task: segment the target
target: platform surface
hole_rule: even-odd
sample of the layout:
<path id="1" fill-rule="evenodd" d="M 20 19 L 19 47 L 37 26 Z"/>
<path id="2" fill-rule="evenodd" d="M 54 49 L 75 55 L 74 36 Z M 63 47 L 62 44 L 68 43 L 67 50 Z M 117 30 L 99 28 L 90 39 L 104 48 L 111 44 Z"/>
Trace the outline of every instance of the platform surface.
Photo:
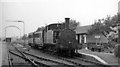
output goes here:
<path id="1" fill-rule="evenodd" d="M 103 52 L 92 52 L 91 50 L 85 50 L 86 49 L 78 50 L 79 53 L 85 53 L 89 55 L 92 55 L 95 58 L 95 57 L 100 59 L 97 60 L 102 62 L 103 61 L 103 63 L 108 64 L 108 65 L 118 65 L 118 58 L 115 57 L 114 54 L 110 54 L 110 53 L 103 53 Z M 101 61 L 101 60 L 103 60 Z"/>
<path id="2" fill-rule="evenodd" d="M 8 51 L 7 47 L 8 43 L 7 45 L 4 41 L 2 44 L 2 65 L 8 65 L 8 52 L 6 51 Z"/>
<path id="3" fill-rule="evenodd" d="M 2 66 L 2 42 L 0 42 L 0 67 Z"/>

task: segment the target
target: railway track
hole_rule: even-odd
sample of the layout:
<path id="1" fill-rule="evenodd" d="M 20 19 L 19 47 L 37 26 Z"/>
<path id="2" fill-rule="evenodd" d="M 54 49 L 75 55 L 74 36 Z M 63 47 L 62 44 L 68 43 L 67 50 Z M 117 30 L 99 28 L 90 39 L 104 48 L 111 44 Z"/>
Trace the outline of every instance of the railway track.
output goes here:
<path id="1" fill-rule="evenodd" d="M 57 66 L 61 66 L 70 67 L 71 66 L 72 67 L 72 65 L 67 64 L 63 63 L 53 60 L 48 59 L 41 57 L 39 57 L 35 55 L 29 54 L 31 53 L 26 53 L 22 51 L 21 51 L 16 47 L 13 45 L 12 45 L 15 49 L 16 51 L 9 50 L 9 54 L 10 53 L 25 60 L 25 61 L 29 63 L 34 67 L 44 66 L 47 67 L 53 67 L 57 65 Z M 12 67 L 14 66 L 10 63 L 9 65 L 11 65 L 11 67 Z"/>
<path id="2" fill-rule="evenodd" d="M 27 66 L 27 64 L 32 66 L 31 66 L 38 67 L 34 60 L 29 59 L 26 55 L 16 48 L 17 48 L 12 45 L 12 47 L 14 47 L 15 49 L 14 51 L 13 50 L 11 50 L 10 49 L 8 50 L 9 54 L 12 54 L 12 55 L 8 55 L 8 56 L 11 56 L 12 59 L 15 60 L 15 58 L 14 58 L 16 56 L 20 58 L 17 58 L 16 60 L 18 60 L 19 59 L 20 60 L 20 59 L 23 59 L 26 62 L 26 65 L 25 66 Z M 11 61 L 12 63 L 9 63 L 9 65 L 10 67 L 13 67 L 17 65 L 13 64 L 14 62 L 12 60 L 8 60 Z M 17 63 L 21 62 L 21 61 L 19 61 Z M 12 56 L 13 54 L 14 56 Z M 19 64 L 17 66 L 19 66 Z M 13 57 L 13 58 L 12 57 Z"/>
<path id="3" fill-rule="evenodd" d="M 8 59 L 9 67 L 13 67 L 12 58 L 11 59 L 9 52 L 8 55 Z"/>
<path id="4" fill-rule="evenodd" d="M 62 57 L 57 57 L 58 58 L 68 62 L 72 64 L 74 64 L 70 66 L 76 67 L 76 66 L 79 66 L 79 67 L 89 67 L 85 65 L 83 65 L 77 62 L 79 62 L 71 61 L 71 60 Z M 42 58 L 36 55 L 34 55 L 26 52 L 23 53 L 27 54 L 32 56 L 34 56 L 38 58 Z M 52 61 L 52 62 L 57 62 L 49 59 L 46 59 L 44 58 L 45 60 Z M 60 63 L 64 65 L 67 65 L 65 63 Z M 57 63 L 58 63 L 58 60 Z M 56 56 L 55 56 L 56 57 Z"/>
<path id="5" fill-rule="evenodd" d="M 89 67 L 94 67 L 92 66 L 99 67 L 112 67 L 108 65 L 107 65 L 94 61 L 83 58 L 80 57 L 82 56 L 78 57 L 80 56 L 76 57 L 76 56 L 73 58 L 67 58 L 55 55 L 53 53 L 49 52 L 45 53 L 48 54 L 49 54 L 60 59 L 64 60 L 68 62 L 70 62 L 76 65 L 76 66 Z"/>
<path id="6" fill-rule="evenodd" d="M 36 54 L 29 51 L 26 52 L 22 52 L 25 55 L 30 58 L 31 61 L 34 61 L 34 63 L 36 63 L 36 65 L 48 66 L 47 67 L 50 67 L 51 65 L 46 64 L 44 62 L 40 62 L 40 61 L 50 62 L 51 64 L 54 63 L 55 65 L 59 65 L 59 66 L 61 65 L 66 67 L 66 66 L 69 67 L 70 66 L 76 67 L 77 65 L 78 67 L 93 67 L 94 66 L 94 67 L 110 67 L 111 66 L 105 65 L 94 61 L 88 60 L 88 59 L 84 59 L 79 57 L 74 57 L 74 58 L 65 58 L 65 57 L 57 56 L 57 55 L 53 54 L 51 52 L 43 52 L 43 51 L 40 51 L 40 52 L 43 52 L 45 54 L 49 56 L 50 55 L 56 58 L 63 60 L 71 64 L 63 63 L 58 61 L 58 60 L 52 60 L 48 58 L 45 58 L 45 57 L 41 57 L 39 55 L 37 55 L 37 53 Z M 13 51 L 12 53 L 16 54 Z M 17 48 L 15 48 L 18 51 L 18 49 Z M 37 59 L 39 59 L 38 61 Z M 33 59 L 33 58 L 35 58 Z M 19 50 L 20 51 L 20 50 Z M 33 65 L 33 64 L 32 64 Z M 34 66 L 35 66 L 35 65 Z"/>
<path id="7" fill-rule="evenodd" d="M 27 63 L 29 62 L 26 62 L 22 59 L 21 58 L 10 53 L 11 49 L 12 50 L 16 51 L 15 48 L 12 47 L 11 44 L 8 44 L 7 49 L 8 47 L 8 53 L 7 51 L 8 55 L 8 63 L 9 65 L 7 66 L 12 67 L 20 67 L 21 66 L 22 67 L 27 66 L 32 67 L 29 65 L 32 65 Z"/>
<path id="8" fill-rule="evenodd" d="M 50 53 L 46 52 L 48 53 L 41 51 L 39 51 L 37 49 L 36 53 L 37 55 L 37 50 L 39 54 L 39 52 L 42 52 L 47 55 L 49 56 L 49 55 L 57 58 L 68 62 L 74 65 L 74 66 L 85 67 L 94 67 L 92 66 L 99 67 L 111 67 L 107 65 L 106 65 L 93 61 L 87 59 L 79 58 L 81 57 L 68 58 L 63 57 L 55 55 L 49 52 Z M 32 51 L 31 54 L 34 54 Z M 30 53 L 30 52 L 29 51 L 29 53 Z"/>
<path id="9" fill-rule="evenodd" d="M 70 64 L 59 62 L 58 60 L 54 60 L 43 57 L 42 57 L 35 55 L 32 54 L 27 52 L 23 52 L 28 55 L 33 56 L 39 59 L 43 59 L 47 61 L 50 61 L 56 63 L 60 65 L 68 66 L 72 66 L 74 64 Z"/>

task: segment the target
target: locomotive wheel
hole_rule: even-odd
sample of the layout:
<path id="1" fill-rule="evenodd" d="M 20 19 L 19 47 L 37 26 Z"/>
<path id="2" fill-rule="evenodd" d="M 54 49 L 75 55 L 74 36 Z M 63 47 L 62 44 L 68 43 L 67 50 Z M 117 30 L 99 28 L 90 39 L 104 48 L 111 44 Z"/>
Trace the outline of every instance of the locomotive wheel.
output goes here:
<path id="1" fill-rule="evenodd" d="M 38 48 L 39 47 L 35 44 L 34 48 Z"/>
<path id="2" fill-rule="evenodd" d="M 71 57 L 72 57 L 76 55 L 75 50 L 74 48 L 72 51 L 71 49 Z"/>
<path id="3" fill-rule="evenodd" d="M 94 51 L 94 48 L 90 49 L 93 51 Z"/>
<path id="4" fill-rule="evenodd" d="M 77 54 L 75 53 L 75 49 L 72 50 L 72 55 L 73 55 Z"/>
<path id="5" fill-rule="evenodd" d="M 61 54 L 61 49 L 58 48 L 56 51 L 56 52 L 58 56 L 63 54 Z"/>
<path id="6" fill-rule="evenodd" d="M 101 49 L 98 49 L 98 52 L 101 52 Z"/>
<path id="7" fill-rule="evenodd" d="M 31 44 L 32 43 L 27 44 L 32 47 Z"/>
<path id="8" fill-rule="evenodd" d="M 73 57 L 75 55 L 74 50 L 69 50 L 68 53 L 68 57 Z"/>

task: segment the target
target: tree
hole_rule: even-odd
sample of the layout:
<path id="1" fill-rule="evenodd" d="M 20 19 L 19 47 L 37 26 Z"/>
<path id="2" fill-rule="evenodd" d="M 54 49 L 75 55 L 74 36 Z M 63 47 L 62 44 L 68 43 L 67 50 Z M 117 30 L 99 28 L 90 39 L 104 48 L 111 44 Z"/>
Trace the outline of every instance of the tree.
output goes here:
<path id="1" fill-rule="evenodd" d="M 77 22 L 76 20 L 71 19 L 69 24 L 69 28 L 73 30 L 75 30 L 80 23 L 81 22 Z M 63 23 L 64 26 L 65 24 L 65 22 L 61 22 Z"/>
<path id="2" fill-rule="evenodd" d="M 23 40 L 26 39 L 27 39 L 27 34 L 25 34 L 22 38 Z"/>
<path id="3" fill-rule="evenodd" d="M 91 29 L 88 30 L 88 34 L 90 35 L 97 34 L 102 34 L 104 35 L 108 32 L 106 31 L 112 30 L 110 28 L 105 25 L 101 22 L 103 20 L 99 19 L 97 20 L 99 21 L 95 21 L 91 28 Z"/>
<path id="4" fill-rule="evenodd" d="M 93 32 L 96 33 L 103 33 L 105 35 L 109 34 L 111 32 L 117 32 L 111 28 L 118 26 L 117 25 L 118 23 L 118 17 L 119 16 L 115 15 L 112 17 L 108 16 L 104 19 L 98 19 L 97 23 L 95 20 L 95 23 L 91 26 L 93 27 L 89 30 L 89 34 L 93 34 Z"/>
<path id="5" fill-rule="evenodd" d="M 108 40 L 112 42 L 112 41 L 117 42 L 118 36 L 118 23 L 119 25 L 118 20 L 118 15 L 114 15 L 113 17 L 107 17 L 104 22 L 104 25 L 105 23 L 106 27 L 110 27 L 109 28 L 113 30 L 111 31 L 112 30 L 108 31 L 109 33 L 107 36 Z"/>
<path id="6" fill-rule="evenodd" d="M 39 27 L 36 31 L 37 32 L 45 29 L 45 27 L 41 26 L 43 27 Z"/>
<path id="7" fill-rule="evenodd" d="M 70 29 L 75 30 L 80 23 L 80 22 L 75 21 L 77 20 L 70 20 L 69 27 Z"/>
<path id="8" fill-rule="evenodd" d="M 97 19 L 99 20 L 94 22 L 96 23 L 93 24 L 91 29 L 89 29 L 88 33 L 89 35 L 102 33 L 103 34 L 107 37 L 108 40 L 112 42 L 112 41 L 117 42 L 118 36 L 118 24 L 119 26 L 118 17 L 120 15 L 115 15 L 111 17 L 109 16 L 105 17 L 107 18 L 101 19 Z"/>

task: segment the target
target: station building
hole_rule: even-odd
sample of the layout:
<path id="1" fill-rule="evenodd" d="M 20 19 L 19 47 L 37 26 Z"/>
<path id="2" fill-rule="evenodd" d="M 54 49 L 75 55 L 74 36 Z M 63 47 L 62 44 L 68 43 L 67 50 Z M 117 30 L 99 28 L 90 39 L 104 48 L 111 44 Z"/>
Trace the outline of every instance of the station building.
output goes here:
<path id="1" fill-rule="evenodd" d="M 75 29 L 76 33 L 76 39 L 77 39 L 79 44 L 107 44 L 108 42 L 107 38 L 102 34 L 98 34 L 88 35 L 88 30 L 93 27 L 90 25 L 86 25 L 88 26 L 80 26 Z"/>

